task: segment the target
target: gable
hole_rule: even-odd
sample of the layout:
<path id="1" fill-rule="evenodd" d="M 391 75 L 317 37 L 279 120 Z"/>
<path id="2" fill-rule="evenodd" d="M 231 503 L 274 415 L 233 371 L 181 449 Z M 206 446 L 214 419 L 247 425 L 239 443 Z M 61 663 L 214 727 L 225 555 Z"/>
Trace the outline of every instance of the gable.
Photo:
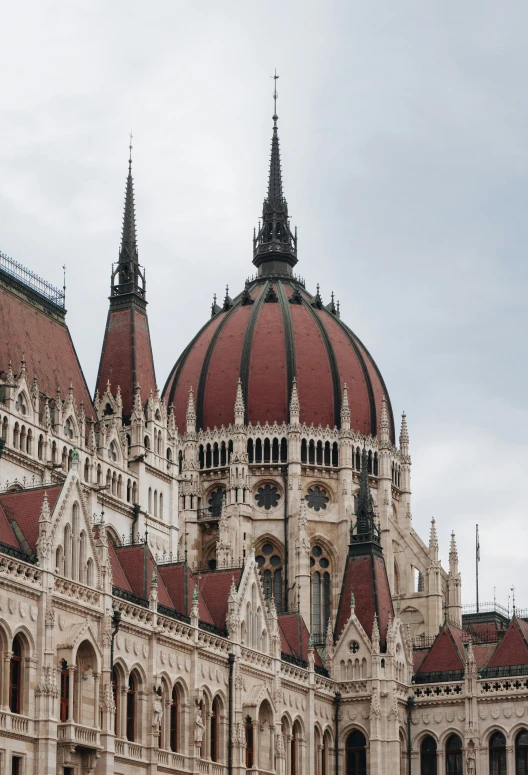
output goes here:
<path id="1" fill-rule="evenodd" d="M 54 485 L 46 487 L 42 487 L 4 494 L 0 495 L 0 506 L 10 525 L 15 522 L 29 546 L 32 552 L 36 552 L 36 546 L 39 534 L 39 519 L 41 514 L 44 497 L 44 493 L 47 493 L 50 512 L 53 512 L 63 485 Z M 18 541 L 12 544 L 6 541 L 9 545 L 18 546 Z M 9 533 L 4 530 L 4 534 L 8 537 Z"/>
<path id="2" fill-rule="evenodd" d="M 492 655 L 486 667 L 500 667 L 522 665 L 528 665 L 528 645 L 519 625 L 519 622 L 515 617 L 511 622 L 505 634 Z"/>
<path id="3" fill-rule="evenodd" d="M 464 670 L 464 665 L 462 656 L 458 649 L 453 636 L 450 627 L 444 626 L 438 635 L 429 652 L 421 664 L 418 673 L 426 673 Z"/>

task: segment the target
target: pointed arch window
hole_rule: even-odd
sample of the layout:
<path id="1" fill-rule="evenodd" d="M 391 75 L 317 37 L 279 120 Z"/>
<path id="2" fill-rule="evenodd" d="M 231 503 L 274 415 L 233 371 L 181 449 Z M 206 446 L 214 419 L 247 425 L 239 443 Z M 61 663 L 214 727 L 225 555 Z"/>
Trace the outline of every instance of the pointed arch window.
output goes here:
<path id="1" fill-rule="evenodd" d="M 219 724 L 219 705 L 218 698 L 215 698 L 213 702 L 210 720 L 210 757 L 213 762 L 218 762 L 218 754 L 219 742 L 218 738 Z"/>
<path id="2" fill-rule="evenodd" d="M 265 598 L 269 599 L 273 593 L 273 596 L 276 609 L 279 614 L 282 610 L 282 560 L 278 550 L 271 542 L 265 542 L 257 553 L 256 562 L 263 576 Z"/>
<path id="3" fill-rule="evenodd" d="M 254 757 L 254 742 L 253 725 L 251 717 L 247 715 L 245 723 L 245 732 L 246 754 L 246 769 L 250 769 L 253 767 Z"/>
<path id="4" fill-rule="evenodd" d="M 519 775 L 523 775 L 524 773 L 528 773 L 528 730 L 523 728 L 517 735 L 515 741 L 515 751 L 516 773 Z"/>
<path id="5" fill-rule="evenodd" d="M 74 438 L 74 426 L 71 417 L 68 417 L 65 422 L 64 429 L 65 436 L 70 440 Z"/>
<path id="6" fill-rule="evenodd" d="M 311 630 L 316 642 L 323 642 L 324 640 L 330 614 L 331 583 L 330 570 L 330 562 L 324 549 L 320 545 L 316 544 L 312 547 L 310 559 L 312 586 L 312 623 Z"/>
<path id="7" fill-rule="evenodd" d="M 12 642 L 12 654 L 10 664 L 10 709 L 12 713 L 21 714 L 22 696 L 22 667 L 23 649 L 20 639 L 17 635 Z"/>
<path id="8" fill-rule="evenodd" d="M 129 741 L 135 741 L 136 721 L 136 706 L 137 682 L 134 675 L 131 675 L 128 682 L 126 704 L 127 717 L 126 718 L 126 736 Z"/>
<path id="9" fill-rule="evenodd" d="M 346 742 L 346 771 L 347 775 L 366 775 L 366 738 L 359 730 L 355 730 L 348 735 Z"/>
<path id="10" fill-rule="evenodd" d="M 27 410 L 25 397 L 23 393 L 19 393 L 17 397 L 16 404 L 16 408 L 19 413 L 26 416 Z"/>
<path id="11" fill-rule="evenodd" d="M 499 732 L 495 732 L 490 738 L 489 747 L 489 769 L 490 775 L 506 775 L 506 739 L 503 733 Z"/>
<path id="12" fill-rule="evenodd" d="M 421 763 L 421 775 L 437 775 L 437 744 L 433 737 L 429 735 L 423 738 L 420 751 Z"/>
<path id="13" fill-rule="evenodd" d="M 462 775 L 463 771 L 462 766 L 462 743 L 461 739 L 458 735 L 454 734 L 448 738 L 446 745 L 446 775 Z"/>
<path id="14" fill-rule="evenodd" d="M 178 690 L 175 685 L 172 691 L 170 710 L 170 747 L 173 752 L 178 752 L 179 734 L 179 703 Z"/>
<path id="15" fill-rule="evenodd" d="M 61 664 L 60 679 L 60 721 L 63 723 L 67 721 L 69 717 L 69 690 L 70 674 L 66 660 L 62 660 Z"/>
<path id="16" fill-rule="evenodd" d="M 113 462 L 117 462 L 117 449 L 116 445 L 114 441 L 112 441 L 109 446 L 108 451 L 108 455 L 109 459 Z"/>

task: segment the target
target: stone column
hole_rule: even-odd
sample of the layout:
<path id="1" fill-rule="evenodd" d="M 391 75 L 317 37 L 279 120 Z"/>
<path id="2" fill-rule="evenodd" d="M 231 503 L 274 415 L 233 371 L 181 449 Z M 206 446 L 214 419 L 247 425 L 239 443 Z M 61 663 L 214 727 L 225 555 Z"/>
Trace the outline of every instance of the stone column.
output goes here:
<path id="1" fill-rule="evenodd" d="M 100 690 L 100 677 L 101 677 L 99 673 L 93 673 L 94 683 L 94 716 L 93 723 L 94 727 L 99 728 L 99 712 Z"/>

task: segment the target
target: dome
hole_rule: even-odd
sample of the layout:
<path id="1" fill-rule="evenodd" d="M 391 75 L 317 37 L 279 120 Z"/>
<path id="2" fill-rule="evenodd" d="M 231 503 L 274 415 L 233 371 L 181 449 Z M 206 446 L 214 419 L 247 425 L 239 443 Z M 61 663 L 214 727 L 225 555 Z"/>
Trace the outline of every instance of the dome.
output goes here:
<path id="1" fill-rule="evenodd" d="M 245 401 L 245 424 L 289 423 L 289 405 L 294 377 L 297 381 L 301 424 L 339 428 L 343 386 L 347 385 L 352 429 L 366 435 L 377 436 L 383 396 L 387 397 L 390 437 L 394 443 L 394 423 L 389 399 L 380 373 L 365 347 L 350 329 L 342 323 L 334 302 L 323 306 L 318 289 L 315 297 L 307 292 L 302 281 L 292 273 L 297 261 L 297 231 L 291 231 L 287 202 L 283 190 L 275 103 L 275 108 L 267 195 L 264 200 L 261 221 L 253 239 L 253 261 L 258 274 L 233 301 L 226 292 L 223 308 L 213 303 L 211 320 L 202 328 L 178 360 L 167 381 L 163 395 L 168 404 L 174 404 L 176 421 L 180 433 L 185 432 L 188 391 L 192 387 L 196 395 L 196 426 L 198 430 L 231 425 L 234 421 L 234 405 L 239 377 Z"/>
<path id="2" fill-rule="evenodd" d="M 342 387 L 347 384 L 352 429 L 366 435 L 377 435 L 383 395 L 387 398 L 391 438 L 394 442 L 394 423 L 388 395 L 379 370 L 364 345 L 340 319 L 335 304 L 323 305 L 319 295 L 311 296 L 295 277 L 258 277 L 233 301 L 227 295 L 223 308 L 213 307 L 213 317 L 199 332 L 178 360 L 166 383 L 164 397 L 168 404 L 174 404 L 176 423 L 180 433 L 185 432 L 188 391 L 192 386 L 196 397 L 197 430 L 225 426 L 234 423 L 234 405 L 238 379 L 241 379 L 247 423 L 289 423 L 289 404 L 294 376 L 297 381 L 301 424 L 340 427 Z"/>

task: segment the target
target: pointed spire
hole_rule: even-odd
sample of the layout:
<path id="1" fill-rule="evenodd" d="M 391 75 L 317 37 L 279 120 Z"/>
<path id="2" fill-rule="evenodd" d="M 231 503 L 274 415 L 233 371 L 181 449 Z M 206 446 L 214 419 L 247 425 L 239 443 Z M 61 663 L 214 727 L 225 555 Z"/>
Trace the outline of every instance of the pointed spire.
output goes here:
<path id="1" fill-rule="evenodd" d="M 438 562 L 438 552 L 439 548 L 436 527 L 435 520 L 436 519 L 432 518 L 431 523 L 429 545 L 429 551 L 430 557 L 433 562 Z"/>
<path id="2" fill-rule="evenodd" d="M 262 223 L 254 237 L 254 254 L 253 263 L 259 268 L 259 275 L 274 274 L 279 273 L 291 275 L 293 266 L 297 263 L 297 235 L 292 233 L 290 228 L 287 202 L 283 190 L 279 143 L 277 124 L 278 119 L 276 107 L 278 94 L 276 89 L 276 85 L 278 77 L 275 71 L 274 80 L 275 84 L 274 101 L 273 128 L 267 197 L 264 201 L 263 208 Z M 278 268 L 278 262 L 282 264 L 282 268 Z"/>
<path id="3" fill-rule="evenodd" d="M 452 531 L 451 537 L 449 557 L 449 571 L 451 575 L 456 575 L 458 572 L 458 554 L 456 540 L 454 531 Z"/>
<path id="4" fill-rule="evenodd" d="M 290 424 L 295 425 L 299 425 L 300 411 L 300 407 L 298 395 L 297 382 L 296 377 L 294 377 L 292 387 L 290 405 Z"/>
<path id="5" fill-rule="evenodd" d="M 400 435 L 400 449 L 403 454 L 408 454 L 409 437 L 405 411 L 403 412 L 402 417 Z"/>
<path id="6" fill-rule="evenodd" d="M 130 135 L 128 170 L 123 219 L 121 243 L 118 262 L 112 273 L 111 293 L 112 297 L 133 293 L 142 298 L 145 296 L 145 276 L 139 265 L 139 259 L 137 242 L 133 179 L 132 174 L 132 135 Z"/>
<path id="7" fill-rule="evenodd" d="M 240 377 L 237 383 L 236 397 L 234 409 L 235 421 L 235 425 L 240 426 L 244 425 L 245 408 L 242 390 L 242 385 Z"/>
<path id="8" fill-rule="evenodd" d="M 41 512 L 39 522 L 45 522 L 47 523 L 51 521 L 51 515 L 48 498 L 47 491 L 45 491 L 44 494 Z"/>
<path id="9" fill-rule="evenodd" d="M 390 430 L 387 406 L 386 396 L 384 394 L 382 400 L 382 405 L 380 419 L 380 441 L 385 442 L 389 441 L 389 430 Z"/>
<path id="10" fill-rule="evenodd" d="M 380 633 L 378 623 L 378 619 L 377 614 L 374 614 L 371 642 L 372 644 L 372 653 L 376 655 L 380 653 Z"/>
<path id="11" fill-rule="evenodd" d="M 350 417 L 351 417 L 349 404 L 347 383 L 343 385 L 342 399 L 341 408 L 341 429 L 346 430 L 350 430 Z"/>
<path id="12" fill-rule="evenodd" d="M 187 433 L 192 433 L 196 432 L 196 416 L 194 400 L 194 395 L 192 386 L 190 386 L 189 391 L 188 403 L 186 415 Z"/>

